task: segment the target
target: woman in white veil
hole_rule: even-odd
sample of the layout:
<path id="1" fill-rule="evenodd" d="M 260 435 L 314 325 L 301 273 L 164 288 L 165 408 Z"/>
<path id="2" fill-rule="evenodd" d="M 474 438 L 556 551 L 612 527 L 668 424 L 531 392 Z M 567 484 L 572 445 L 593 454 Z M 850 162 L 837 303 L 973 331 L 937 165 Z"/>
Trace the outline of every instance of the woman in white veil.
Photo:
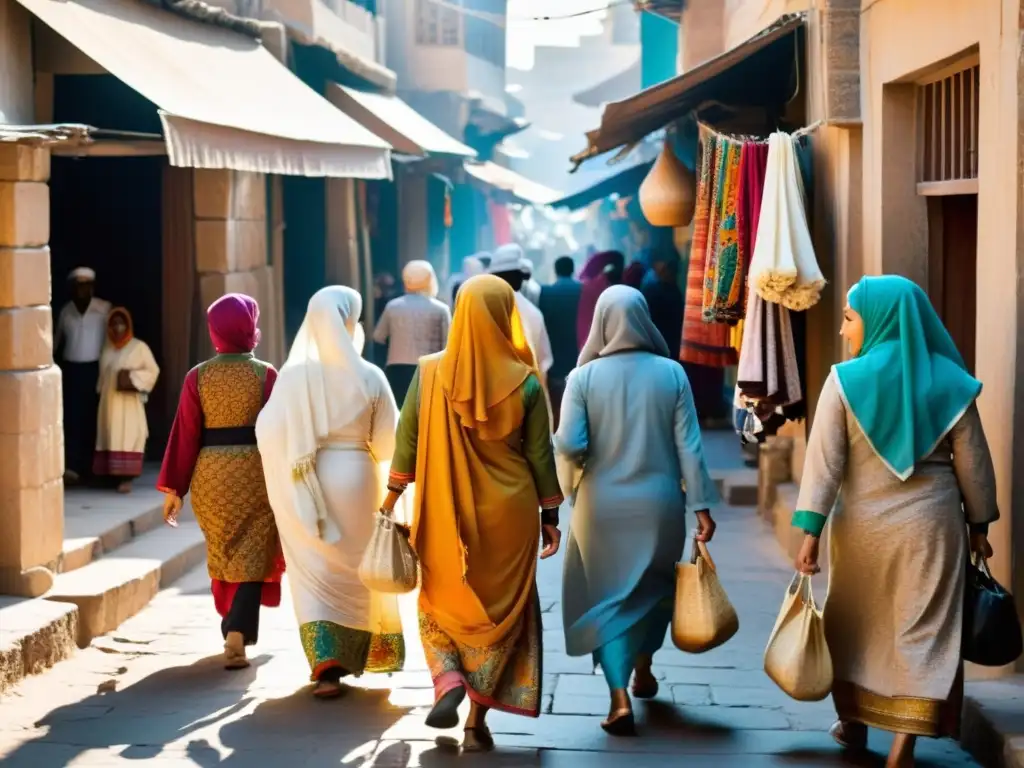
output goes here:
<path id="1" fill-rule="evenodd" d="M 302 644 L 311 668 L 315 696 L 329 699 L 343 692 L 339 680 L 348 675 L 399 670 L 404 663 L 404 645 L 397 598 L 368 591 L 357 576 L 358 566 L 373 531 L 374 513 L 382 505 L 386 474 L 394 451 L 398 410 L 383 372 L 359 356 L 365 338 L 359 321 L 363 300 L 354 289 L 333 285 L 316 293 L 309 302 L 307 313 L 269 401 L 255 425 L 268 491 L 282 542 Z"/>

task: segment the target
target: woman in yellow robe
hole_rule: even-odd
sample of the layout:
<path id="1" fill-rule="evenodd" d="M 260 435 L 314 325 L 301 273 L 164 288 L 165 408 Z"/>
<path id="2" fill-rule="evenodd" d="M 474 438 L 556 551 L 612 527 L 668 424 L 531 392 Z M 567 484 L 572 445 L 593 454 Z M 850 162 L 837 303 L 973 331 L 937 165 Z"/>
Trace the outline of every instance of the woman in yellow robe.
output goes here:
<path id="1" fill-rule="evenodd" d="M 464 750 L 491 750 L 494 742 L 484 720 L 490 708 L 536 718 L 541 702 L 542 627 L 535 578 L 538 546 L 543 536 L 542 559 L 558 552 L 558 509 L 562 501 L 553 458 L 546 401 L 515 306 L 513 290 L 499 278 L 484 275 L 471 278 L 461 287 L 446 351 L 421 359 L 401 413 L 384 511 L 388 514 L 408 484 L 416 482 L 415 515 L 410 535 L 422 568 L 419 614 L 420 633 L 435 689 L 435 703 L 426 724 L 447 729 L 458 724 L 457 707 L 468 694 L 472 704 L 465 728 Z"/>

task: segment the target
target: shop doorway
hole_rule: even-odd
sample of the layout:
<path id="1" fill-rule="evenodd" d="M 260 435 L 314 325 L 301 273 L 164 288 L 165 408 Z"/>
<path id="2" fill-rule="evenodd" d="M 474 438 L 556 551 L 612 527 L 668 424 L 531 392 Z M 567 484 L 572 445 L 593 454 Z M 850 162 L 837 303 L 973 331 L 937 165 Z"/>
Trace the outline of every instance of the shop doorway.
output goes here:
<path id="1" fill-rule="evenodd" d="M 970 372 L 974 374 L 976 343 L 978 202 L 977 194 L 960 194 L 928 197 L 929 249 L 929 293 L 935 307 L 954 340 Z"/>

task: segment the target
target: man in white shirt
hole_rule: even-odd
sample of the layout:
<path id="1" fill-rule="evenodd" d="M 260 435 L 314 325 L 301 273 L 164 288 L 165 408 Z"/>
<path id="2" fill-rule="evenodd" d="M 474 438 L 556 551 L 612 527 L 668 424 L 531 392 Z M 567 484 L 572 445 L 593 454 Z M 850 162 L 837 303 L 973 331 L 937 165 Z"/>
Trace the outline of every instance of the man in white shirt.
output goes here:
<path id="1" fill-rule="evenodd" d="M 94 296 L 96 274 L 92 269 L 81 267 L 70 272 L 68 279 L 72 299 L 61 310 L 56 323 L 54 343 L 55 358 L 63 373 L 64 429 L 65 447 L 65 484 L 76 484 L 90 472 L 96 439 L 96 424 L 98 405 L 97 383 L 100 358 L 106 338 L 107 322 L 111 304 Z"/>

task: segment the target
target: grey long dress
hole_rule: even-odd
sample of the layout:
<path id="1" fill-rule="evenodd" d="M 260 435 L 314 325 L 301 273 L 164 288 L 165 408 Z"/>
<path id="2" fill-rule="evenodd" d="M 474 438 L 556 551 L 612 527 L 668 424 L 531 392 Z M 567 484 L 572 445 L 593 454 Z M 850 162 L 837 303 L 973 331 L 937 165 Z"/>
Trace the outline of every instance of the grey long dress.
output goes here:
<path id="1" fill-rule="evenodd" d="M 928 736 L 957 736 L 962 685 L 961 643 L 965 576 L 968 559 L 967 524 L 986 524 L 998 518 L 993 465 L 976 406 L 972 404 L 932 455 L 918 464 L 910 478 L 903 483 L 880 461 L 842 398 L 833 371 L 823 387 L 809 441 L 794 524 L 816 534 L 829 517 L 829 586 L 824 612 L 827 639 L 834 667 L 833 695 L 839 718 L 893 731 Z"/>

